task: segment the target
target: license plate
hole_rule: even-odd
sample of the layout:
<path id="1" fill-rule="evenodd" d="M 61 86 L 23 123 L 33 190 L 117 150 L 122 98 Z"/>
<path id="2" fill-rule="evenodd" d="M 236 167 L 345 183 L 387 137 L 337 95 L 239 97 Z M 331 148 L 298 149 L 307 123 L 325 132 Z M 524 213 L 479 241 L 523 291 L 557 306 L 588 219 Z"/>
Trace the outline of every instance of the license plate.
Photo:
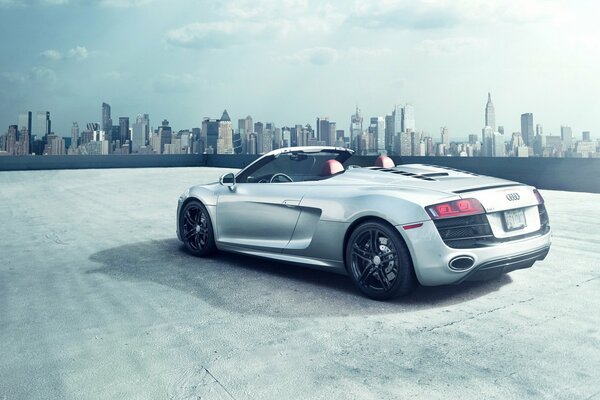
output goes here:
<path id="1" fill-rule="evenodd" d="M 521 208 L 517 210 L 508 210 L 503 213 L 504 224 L 507 231 L 512 231 L 516 230 L 521 229 L 527 226 L 524 212 Z"/>

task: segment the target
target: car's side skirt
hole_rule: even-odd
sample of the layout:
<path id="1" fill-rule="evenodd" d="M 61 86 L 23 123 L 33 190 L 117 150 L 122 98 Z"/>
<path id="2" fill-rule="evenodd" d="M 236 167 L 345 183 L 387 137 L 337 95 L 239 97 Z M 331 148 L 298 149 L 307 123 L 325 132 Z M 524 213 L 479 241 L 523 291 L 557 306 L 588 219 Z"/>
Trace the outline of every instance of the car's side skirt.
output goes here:
<path id="1" fill-rule="evenodd" d="M 345 275 L 347 275 L 347 272 L 343 262 L 334 260 L 320 259 L 288 254 L 284 254 L 280 252 L 275 253 L 271 252 L 253 249 L 245 248 L 228 244 L 216 242 L 218 249 L 222 251 L 232 252 L 257 257 L 270 259 L 282 262 L 300 264 L 311 268 L 338 273 Z"/>

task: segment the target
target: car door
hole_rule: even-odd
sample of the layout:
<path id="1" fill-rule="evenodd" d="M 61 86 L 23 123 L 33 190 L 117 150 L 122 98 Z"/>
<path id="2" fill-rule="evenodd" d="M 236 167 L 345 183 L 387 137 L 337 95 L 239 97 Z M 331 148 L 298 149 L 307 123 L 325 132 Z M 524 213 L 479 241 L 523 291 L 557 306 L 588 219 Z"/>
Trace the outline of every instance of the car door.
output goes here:
<path id="1" fill-rule="evenodd" d="M 217 200 L 217 240 L 221 243 L 260 250 L 273 251 L 281 251 L 290 241 L 300 214 L 299 204 L 302 198 L 302 186 L 294 183 L 238 183 L 232 191 L 227 187 L 222 187 Z"/>

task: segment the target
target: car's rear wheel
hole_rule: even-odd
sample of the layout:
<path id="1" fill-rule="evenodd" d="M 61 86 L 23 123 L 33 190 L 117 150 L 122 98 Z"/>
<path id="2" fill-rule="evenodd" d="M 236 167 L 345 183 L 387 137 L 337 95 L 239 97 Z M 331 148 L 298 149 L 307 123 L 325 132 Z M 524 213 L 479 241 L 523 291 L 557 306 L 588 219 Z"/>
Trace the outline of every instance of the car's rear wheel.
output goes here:
<path id="1" fill-rule="evenodd" d="M 350 235 L 346 248 L 346 263 L 348 271 L 356 287 L 366 296 L 378 300 L 384 300 L 408 294 L 413 290 L 417 283 L 409 252 L 401 236 L 392 226 L 376 221 L 369 221 L 359 225 Z"/>
<path id="2" fill-rule="evenodd" d="M 214 240 L 214 235 L 210 217 L 204 205 L 198 201 L 193 200 L 185 204 L 180 213 L 179 224 L 180 234 L 187 250 L 194 255 L 199 256 L 206 256 L 215 252 L 216 248 Z"/>

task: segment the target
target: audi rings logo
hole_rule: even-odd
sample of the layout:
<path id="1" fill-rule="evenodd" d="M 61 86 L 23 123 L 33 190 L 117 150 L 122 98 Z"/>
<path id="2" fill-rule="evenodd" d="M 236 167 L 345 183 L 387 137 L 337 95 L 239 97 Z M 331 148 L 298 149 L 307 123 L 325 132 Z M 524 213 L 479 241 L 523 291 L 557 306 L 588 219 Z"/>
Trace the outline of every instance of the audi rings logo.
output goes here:
<path id="1" fill-rule="evenodd" d="M 516 201 L 520 199 L 520 195 L 517 193 L 510 193 L 506 195 L 506 198 L 510 201 Z"/>

